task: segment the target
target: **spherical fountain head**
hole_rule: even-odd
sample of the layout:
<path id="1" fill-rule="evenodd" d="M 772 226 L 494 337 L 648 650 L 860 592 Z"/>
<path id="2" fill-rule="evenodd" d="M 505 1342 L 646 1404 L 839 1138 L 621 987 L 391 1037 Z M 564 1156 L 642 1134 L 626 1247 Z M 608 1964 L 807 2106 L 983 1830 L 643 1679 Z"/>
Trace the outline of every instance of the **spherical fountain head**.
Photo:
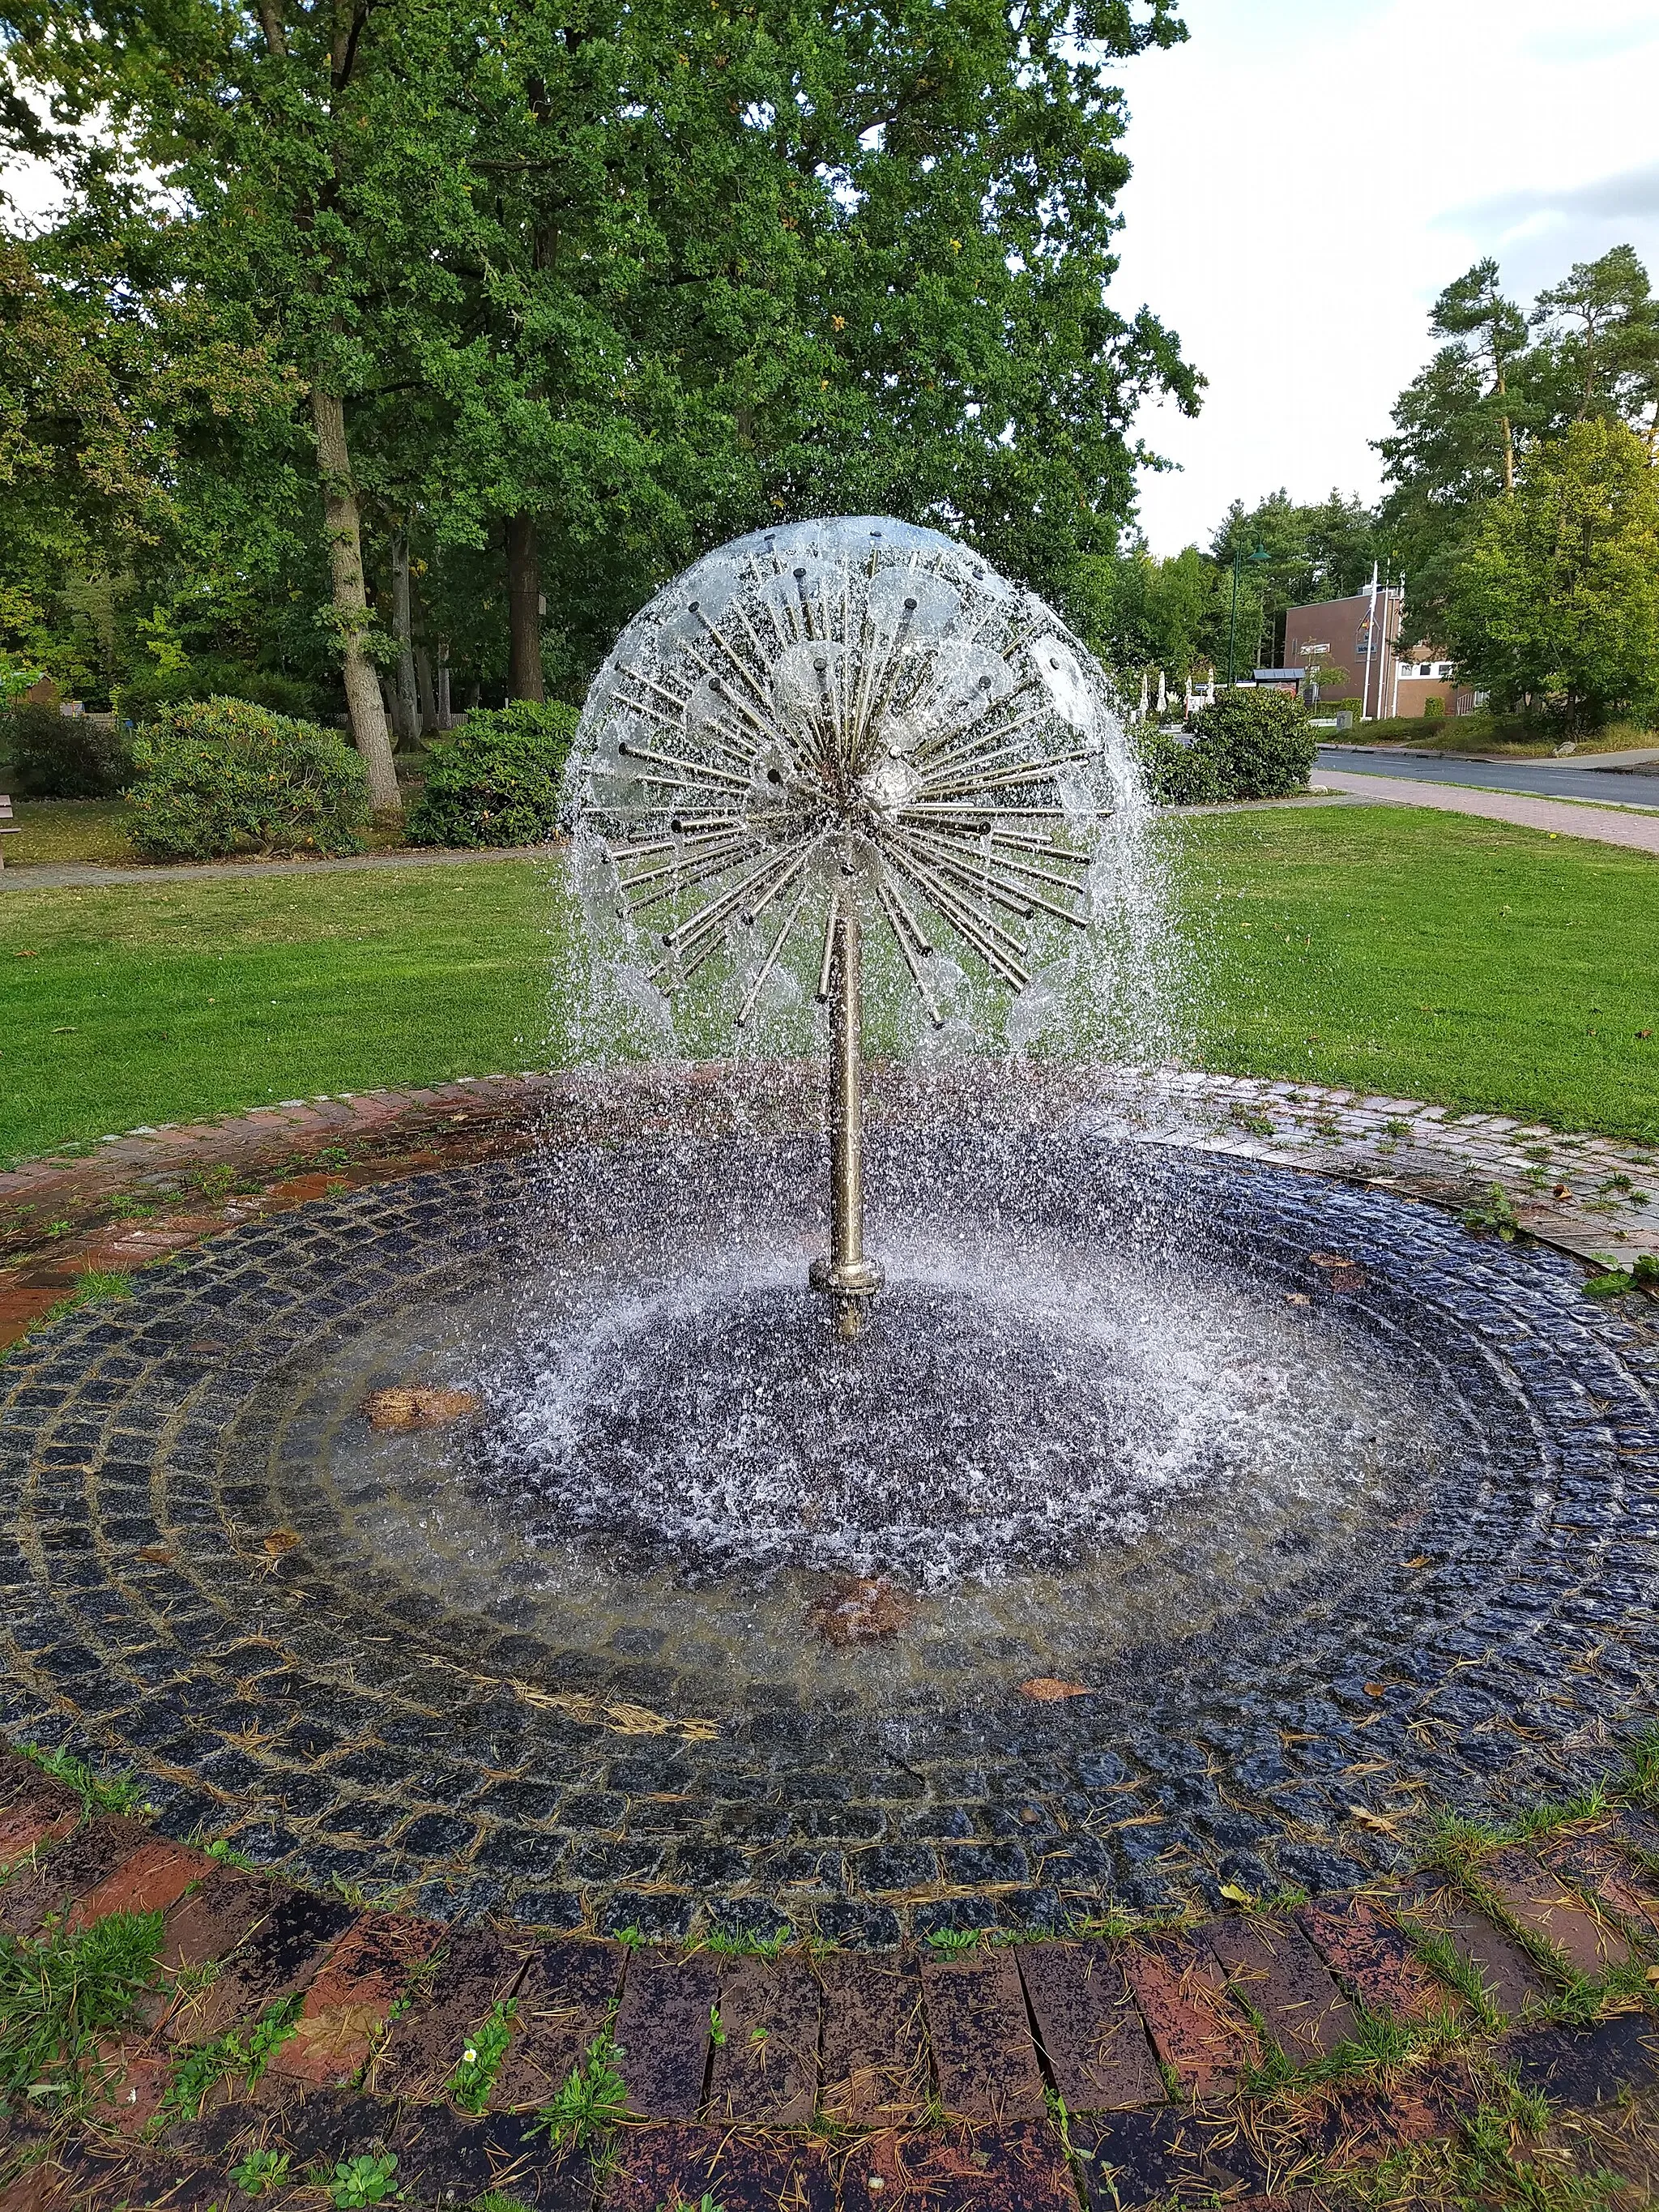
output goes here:
<path id="1" fill-rule="evenodd" d="M 704 556 L 630 622 L 590 690 L 567 773 L 567 805 L 579 845 L 577 878 L 592 919 L 622 926 L 629 957 L 656 991 L 672 998 L 711 961 L 741 971 L 736 1022 L 747 1024 L 795 953 L 818 947 L 819 997 L 827 992 L 836 910 L 848 899 L 884 935 L 933 1023 L 945 1022 L 952 963 L 1022 993 L 1066 933 L 1093 919 L 1098 848 L 1144 811 L 1137 774 L 1103 671 L 1046 604 L 947 535 L 887 518 L 841 517 L 756 532 Z"/>

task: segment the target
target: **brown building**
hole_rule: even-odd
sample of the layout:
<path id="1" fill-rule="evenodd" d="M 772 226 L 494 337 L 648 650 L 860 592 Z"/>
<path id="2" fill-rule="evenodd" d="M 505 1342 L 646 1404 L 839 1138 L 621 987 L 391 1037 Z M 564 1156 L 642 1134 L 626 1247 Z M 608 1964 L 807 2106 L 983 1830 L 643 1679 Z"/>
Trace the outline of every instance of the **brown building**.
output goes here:
<path id="1" fill-rule="evenodd" d="M 1452 663 L 1433 647 L 1419 643 L 1403 659 L 1397 653 L 1404 596 L 1398 586 L 1380 586 L 1350 597 L 1289 609 L 1285 619 L 1283 665 L 1306 668 L 1310 678 L 1321 668 L 1330 672 L 1318 678 L 1322 703 L 1358 702 L 1363 720 L 1419 716 L 1437 710 L 1448 715 L 1468 709 L 1473 695 L 1459 691 Z"/>

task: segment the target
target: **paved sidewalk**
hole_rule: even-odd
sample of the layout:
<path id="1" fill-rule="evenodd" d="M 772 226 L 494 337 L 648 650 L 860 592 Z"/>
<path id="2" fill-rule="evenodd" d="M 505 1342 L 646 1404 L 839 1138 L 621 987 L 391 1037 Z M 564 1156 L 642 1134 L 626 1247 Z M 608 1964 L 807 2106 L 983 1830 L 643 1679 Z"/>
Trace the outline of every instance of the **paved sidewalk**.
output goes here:
<path id="1" fill-rule="evenodd" d="M 1623 812 L 1609 808 L 1412 779 L 1339 769 L 1322 762 L 1317 771 L 1323 783 L 1352 796 L 1373 801 L 1455 811 L 1540 830 L 1552 835 L 1591 839 L 1659 855 L 1659 816 Z"/>

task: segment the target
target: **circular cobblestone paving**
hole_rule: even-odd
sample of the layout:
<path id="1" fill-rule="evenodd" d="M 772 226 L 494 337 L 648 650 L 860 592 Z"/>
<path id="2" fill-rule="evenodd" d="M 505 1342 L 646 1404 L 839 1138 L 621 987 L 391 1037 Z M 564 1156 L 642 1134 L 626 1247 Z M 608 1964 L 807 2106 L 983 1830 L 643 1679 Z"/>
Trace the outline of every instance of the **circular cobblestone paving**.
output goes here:
<path id="1" fill-rule="evenodd" d="M 1659 1683 L 1659 1349 L 1652 1332 L 1585 1301 L 1577 1266 L 1547 1249 L 1480 1242 L 1434 1207 L 1270 1168 L 1077 1135 L 967 1139 L 939 1133 L 873 1147 L 873 1216 L 896 1288 L 850 1366 L 808 1391 L 809 1428 L 776 1411 L 825 1333 L 798 1282 L 811 1243 L 819 1155 L 806 1139 L 662 1143 L 418 1176 L 234 1231 L 20 1346 L 4 1369 L 0 1719 L 16 1741 L 67 1741 L 137 1772 L 169 1831 L 216 1836 L 301 1878 L 412 1892 L 425 1911 L 674 1935 L 705 1921 L 879 1943 L 941 1923 L 1057 1923 L 1115 1901 L 1146 1911 L 1196 1892 L 1338 1887 L 1395 1861 L 1417 1814 L 1577 1788 L 1613 1763 L 1617 1732 Z M 416 1385 L 470 1393 L 477 1408 L 429 1431 L 376 1430 L 363 1412 L 374 1391 Z M 891 1581 L 890 1636 L 846 1650 L 820 1632 L 852 1575 Z"/>

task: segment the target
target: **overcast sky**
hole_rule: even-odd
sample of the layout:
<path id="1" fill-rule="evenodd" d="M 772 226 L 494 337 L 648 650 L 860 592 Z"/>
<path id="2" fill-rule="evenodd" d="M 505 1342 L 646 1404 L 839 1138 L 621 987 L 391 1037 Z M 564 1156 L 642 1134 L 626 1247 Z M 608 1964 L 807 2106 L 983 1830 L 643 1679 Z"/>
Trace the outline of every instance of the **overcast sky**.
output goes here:
<path id="1" fill-rule="evenodd" d="M 1387 432 L 1391 401 L 1429 356 L 1425 313 L 1445 283 L 1489 252 L 1523 306 L 1573 264 L 1628 240 L 1659 278 L 1659 5 L 1650 0 L 1184 0 L 1188 43 L 1121 65 L 1132 112 L 1119 307 L 1147 303 L 1181 336 L 1187 356 L 1210 380 L 1198 420 L 1149 410 L 1139 428 L 1149 443 L 1181 464 L 1180 472 L 1144 478 L 1142 523 L 1157 552 L 1205 542 L 1232 496 L 1251 501 L 1281 486 L 1305 500 L 1339 488 L 1372 497 L 1380 482 L 1370 441 Z"/>

